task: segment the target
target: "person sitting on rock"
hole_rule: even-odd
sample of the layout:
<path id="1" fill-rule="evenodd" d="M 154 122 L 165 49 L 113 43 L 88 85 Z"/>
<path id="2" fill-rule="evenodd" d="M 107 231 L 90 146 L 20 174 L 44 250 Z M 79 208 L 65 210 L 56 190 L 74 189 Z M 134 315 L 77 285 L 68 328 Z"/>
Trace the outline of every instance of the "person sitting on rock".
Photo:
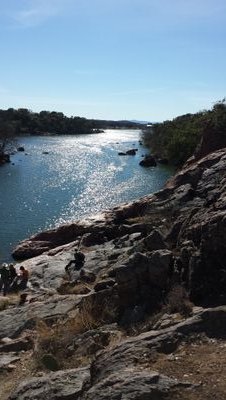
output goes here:
<path id="1" fill-rule="evenodd" d="M 72 260 L 67 264 L 65 268 L 66 272 L 68 271 L 69 267 L 73 265 L 74 263 L 74 269 L 78 271 L 83 267 L 85 258 L 85 255 L 81 252 L 76 249 L 74 253 L 74 260 Z"/>
<path id="2" fill-rule="evenodd" d="M 23 290 L 26 289 L 29 275 L 28 269 L 27 271 L 22 265 L 19 269 L 20 270 L 19 274 L 15 277 L 10 286 L 10 289 L 13 291 Z"/>
<path id="3" fill-rule="evenodd" d="M 82 268 L 84 264 L 85 256 L 84 254 L 76 249 L 74 253 L 74 260 L 72 260 L 66 265 L 65 270 L 69 276 L 71 281 L 72 281 L 76 282 L 79 277 L 79 275 L 78 270 L 79 272 Z"/>
<path id="4" fill-rule="evenodd" d="M 3 287 L 3 294 L 5 297 L 8 291 L 9 285 L 9 271 L 6 264 L 3 264 L 1 269 L 0 270 L 1 279 L 0 280 L 0 291 L 1 291 Z"/>
<path id="5" fill-rule="evenodd" d="M 19 290 L 23 290 L 26 289 L 28 281 L 29 275 L 28 269 L 27 271 L 22 265 L 20 268 L 20 270 L 18 284 L 18 288 Z"/>

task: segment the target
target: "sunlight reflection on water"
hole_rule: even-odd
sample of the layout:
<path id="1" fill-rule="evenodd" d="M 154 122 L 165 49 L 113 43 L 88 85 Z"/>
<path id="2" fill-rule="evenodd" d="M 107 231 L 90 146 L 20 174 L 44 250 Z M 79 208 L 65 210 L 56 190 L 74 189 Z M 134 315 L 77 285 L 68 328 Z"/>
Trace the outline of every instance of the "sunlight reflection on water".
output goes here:
<path id="1" fill-rule="evenodd" d="M 14 165 L 10 164 L 0 168 L 0 216 L 2 223 L 0 227 L 0 260 L 8 260 L 10 250 L 19 241 L 38 231 L 59 225 L 109 208 L 123 202 L 130 201 L 158 190 L 172 173 L 168 168 L 161 166 L 154 168 L 145 169 L 139 166 L 139 162 L 145 150 L 139 143 L 139 131 L 131 130 L 108 130 L 105 133 L 90 135 L 43 137 L 26 137 L 20 138 L 19 143 L 25 147 L 25 153 L 17 153 L 13 158 Z M 118 157 L 118 152 L 127 150 L 133 148 L 138 148 L 137 156 Z"/>

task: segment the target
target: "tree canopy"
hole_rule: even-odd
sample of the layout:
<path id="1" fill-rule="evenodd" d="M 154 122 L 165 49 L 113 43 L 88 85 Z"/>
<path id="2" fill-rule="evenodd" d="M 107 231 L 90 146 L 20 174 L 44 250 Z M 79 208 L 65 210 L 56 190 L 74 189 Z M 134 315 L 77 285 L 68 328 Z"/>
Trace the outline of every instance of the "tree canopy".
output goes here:
<path id="1" fill-rule="evenodd" d="M 183 164 L 196 150 L 202 154 L 207 153 L 207 149 L 203 150 L 208 141 L 209 151 L 211 145 L 213 150 L 215 150 L 226 145 L 226 109 L 225 98 L 223 100 L 215 104 L 211 110 L 206 110 L 193 114 L 188 114 L 180 116 L 170 121 L 165 121 L 162 123 L 155 123 L 150 128 L 143 131 L 143 138 L 144 142 L 151 150 L 151 152 L 159 157 L 166 158 L 172 163 L 179 166 Z"/>
<path id="2" fill-rule="evenodd" d="M 0 156 L 11 150 L 12 146 L 14 142 L 14 136 L 15 132 L 13 124 L 9 124 L 4 121 L 1 121 L 1 118 L 0 120 Z"/>

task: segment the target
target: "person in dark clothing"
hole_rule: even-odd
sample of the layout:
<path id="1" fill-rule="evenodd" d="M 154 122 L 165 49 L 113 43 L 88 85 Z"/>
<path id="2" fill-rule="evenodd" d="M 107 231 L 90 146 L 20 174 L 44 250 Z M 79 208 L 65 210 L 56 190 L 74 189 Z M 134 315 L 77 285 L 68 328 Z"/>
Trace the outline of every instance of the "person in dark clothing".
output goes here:
<path id="1" fill-rule="evenodd" d="M 85 255 L 81 252 L 76 249 L 74 253 L 74 259 L 72 260 L 66 265 L 65 270 L 68 274 L 70 278 L 70 280 L 75 281 L 77 280 L 79 276 L 78 271 L 80 271 L 82 268 L 84 264 L 85 259 Z"/>
<path id="2" fill-rule="evenodd" d="M 0 271 L 1 276 L 0 285 L 0 292 L 3 288 L 3 294 L 5 297 L 8 291 L 9 285 L 9 271 L 6 265 L 3 265 Z"/>
<path id="3" fill-rule="evenodd" d="M 22 266 L 18 269 L 20 270 L 19 275 L 16 274 L 16 276 L 13 280 L 10 286 L 11 291 L 13 291 L 17 292 L 18 290 L 22 290 L 26 289 L 29 276 L 29 272 Z"/>
<path id="4" fill-rule="evenodd" d="M 17 273 L 15 267 L 14 268 L 13 264 L 9 264 L 9 282 L 10 286 L 11 284 L 17 276 Z"/>
<path id="5" fill-rule="evenodd" d="M 29 276 L 29 274 L 28 270 L 26 270 L 22 265 L 20 268 L 20 271 L 17 284 L 19 290 L 23 290 L 26 289 Z"/>
<path id="6" fill-rule="evenodd" d="M 72 260 L 66 265 L 65 270 L 68 271 L 68 268 L 72 265 L 74 264 L 74 269 L 78 271 L 82 268 L 84 264 L 85 256 L 82 252 L 76 250 L 74 253 L 74 260 Z"/>

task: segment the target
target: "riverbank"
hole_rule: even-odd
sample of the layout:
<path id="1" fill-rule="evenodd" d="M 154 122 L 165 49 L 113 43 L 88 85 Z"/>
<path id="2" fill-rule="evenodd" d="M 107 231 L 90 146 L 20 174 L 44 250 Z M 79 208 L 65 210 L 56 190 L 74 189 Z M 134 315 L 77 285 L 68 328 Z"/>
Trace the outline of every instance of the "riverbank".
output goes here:
<path id="1" fill-rule="evenodd" d="M 6 164 L 6 163 L 10 163 L 10 156 L 7 154 L 3 154 L 5 153 L 1 154 L 0 155 L 0 166 Z"/>
<path id="2" fill-rule="evenodd" d="M 100 399 L 109 400 L 117 396 L 138 400 L 154 395 L 160 399 L 211 399 L 224 400 L 226 393 L 225 380 L 223 374 L 225 341 L 226 299 L 226 270 L 222 261 L 225 257 L 226 214 L 225 207 L 226 185 L 226 149 L 220 149 L 198 160 L 193 160 L 167 182 L 164 188 L 154 194 L 111 210 L 98 216 L 41 233 L 23 242 L 15 251 L 14 256 L 21 258 L 33 257 L 22 262 L 30 271 L 31 288 L 27 291 L 28 301 L 23 307 L 15 307 L 10 297 L 8 307 L 1 312 L 0 338 L 9 337 L 8 343 L 2 342 L 0 352 L 11 361 L 2 368 L 4 381 L 2 399 L 41 399 L 44 394 L 51 400 L 57 391 L 59 399 L 66 399 L 70 396 L 82 400 Z M 65 267 L 74 257 L 74 251 L 78 246 L 86 258 L 82 270 L 74 271 L 73 278 L 65 272 Z M 4 389 L 12 374 L 15 382 Z M 10 358 L 15 347 L 17 351 L 17 359 Z M 23 367 L 27 378 L 23 383 Z"/>

